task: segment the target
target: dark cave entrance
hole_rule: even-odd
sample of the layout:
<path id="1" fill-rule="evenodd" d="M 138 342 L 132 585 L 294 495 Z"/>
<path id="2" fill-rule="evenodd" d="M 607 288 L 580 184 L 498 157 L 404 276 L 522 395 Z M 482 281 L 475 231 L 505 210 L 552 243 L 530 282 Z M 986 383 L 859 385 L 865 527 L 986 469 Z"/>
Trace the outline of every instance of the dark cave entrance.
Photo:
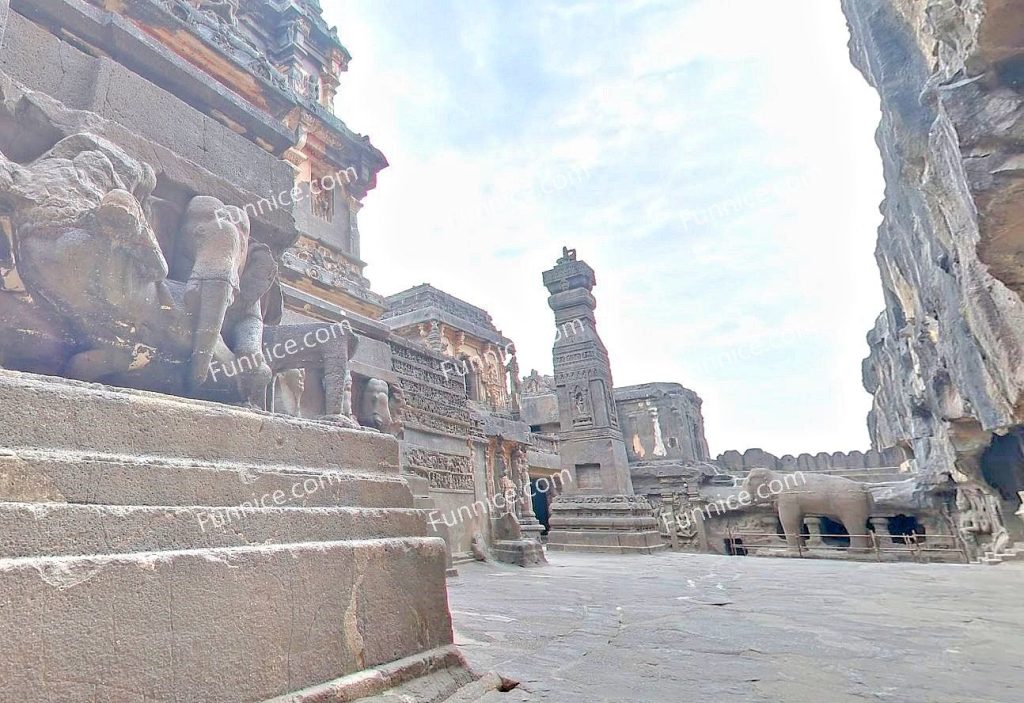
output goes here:
<path id="1" fill-rule="evenodd" d="M 741 538 L 728 538 L 723 541 L 727 555 L 734 556 L 744 556 L 748 555 L 748 551 Z"/>
<path id="2" fill-rule="evenodd" d="M 544 527 L 542 534 L 546 536 L 550 529 L 549 523 L 550 519 L 549 500 L 550 486 L 550 482 L 545 479 L 545 484 L 539 484 L 538 479 L 530 478 L 533 511 L 537 519 Z M 540 488 L 546 485 L 546 490 L 542 492 Z"/>
<path id="3" fill-rule="evenodd" d="M 921 543 L 925 541 L 926 529 L 915 517 L 902 514 L 898 514 L 888 519 L 888 528 L 893 543 L 904 545 L 914 543 Z"/>
<path id="4" fill-rule="evenodd" d="M 776 534 L 781 540 L 785 541 L 786 537 L 783 525 L 780 519 L 776 518 Z M 801 526 L 801 533 L 802 543 L 806 544 L 810 536 L 810 532 L 805 522 Z"/>
<path id="5" fill-rule="evenodd" d="M 981 457 L 980 464 L 983 478 L 995 491 L 999 498 L 1002 516 L 1008 530 L 1015 541 L 1024 538 L 1024 525 L 1015 514 L 1021 506 L 1020 491 L 1024 491 L 1024 428 L 1017 427 L 1003 436 L 993 436 L 992 442 Z"/>
<path id="6" fill-rule="evenodd" d="M 822 537 L 822 542 L 828 546 L 849 548 L 850 544 L 850 539 L 848 531 L 842 523 L 823 516 L 819 518 L 820 522 L 820 530 Z"/>

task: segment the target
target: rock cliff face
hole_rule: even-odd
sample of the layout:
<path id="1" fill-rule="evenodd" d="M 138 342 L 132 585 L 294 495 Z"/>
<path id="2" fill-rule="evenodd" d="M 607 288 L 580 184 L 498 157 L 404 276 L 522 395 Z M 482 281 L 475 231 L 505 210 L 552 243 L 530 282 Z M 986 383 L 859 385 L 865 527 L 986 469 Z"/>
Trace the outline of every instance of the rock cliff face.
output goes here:
<path id="1" fill-rule="evenodd" d="M 1018 428 L 1024 423 L 1024 184 L 1024 3 L 1013 0 L 842 0 L 852 35 L 850 46 L 853 61 L 880 94 L 882 117 L 877 139 L 883 162 L 886 187 L 877 252 L 887 307 L 868 336 L 870 354 L 863 364 L 864 385 L 875 396 L 868 422 L 875 449 L 899 447 L 912 451 L 921 474 L 935 479 L 947 474 L 957 483 L 955 516 L 966 539 L 996 550 L 1022 533 L 1015 513 L 1024 481 Z"/>

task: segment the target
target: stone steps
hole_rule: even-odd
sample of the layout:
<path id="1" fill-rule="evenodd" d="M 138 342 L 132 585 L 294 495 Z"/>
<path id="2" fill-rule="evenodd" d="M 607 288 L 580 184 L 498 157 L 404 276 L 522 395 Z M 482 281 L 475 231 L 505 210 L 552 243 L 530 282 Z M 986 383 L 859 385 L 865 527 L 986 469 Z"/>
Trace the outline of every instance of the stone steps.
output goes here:
<path id="1" fill-rule="evenodd" d="M 399 540 L 325 542 L 82 557 L 0 559 L 0 632 L 4 632 L 5 663 L 0 664 L 0 700 L 82 702 L 159 700 L 236 702 L 265 700 L 329 682 L 369 668 L 410 657 L 425 658 L 420 674 L 430 673 L 428 652 L 451 644 L 451 626 L 444 598 L 444 546 L 439 540 L 406 538 Z M 331 700 L 354 700 L 355 695 Z"/>
<path id="2" fill-rule="evenodd" d="M 236 506 L 268 497 L 264 503 L 271 504 L 276 491 L 283 493 L 289 507 L 361 506 L 366 507 L 413 507 L 412 495 L 402 477 L 374 472 L 359 472 L 330 469 L 320 471 L 307 467 L 268 466 L 264 464 L 232 462 L 206 462 L 193 459 L 56 450 L 0 448 L 0 501 L 23 502 L 34 501 L 116 505 L 203 506 Z"/>
<path id="3" fill-rule="evenodd" d="M 24 449 L 130 456 L 141 461 L 158 456 L 168 461 L 187 460 L 202 464 L 221 462 L 258 466 L 269 470 L 299 467 L 316 472 L 331 470 L 381 473 L 398 477 L 400 470 L 398 456 L 392 445 L 375 433 L 206 402 L 188 400 L 147 392 L 116 389 L 100 385 L 68 381 L 53 382 L 50 378 L 5 371 L 0 375 L 0 426 L 4 431 L 0 446 L 9 453 Z"/>
<path id="4" fill-rule="evenodd" d="M 40 556 L 67 556 L 189 550 L 275 544 L 413 537 L 426 537 L 428 528 L 420 512 L 412 509 L 328 508 L 301 508 L 279 507 L 243 511 L 205 506 L 178 507 L 126 506 L 89 506 L 52 503 L 0 503 L 0 559 Z"/>
<path id="5" fill-rule="evenodd" d="M 987 565 L 996 565 L 1008 561 L 1015 561 L 1024 560 L 1024 543 L 1017 542 L 1012 545 L 998 554 L 990 551 L 985 552 L 984 556 L 979 559 L 979 563 Z"/>
<path id="6" fill-rule="evenodd" d="M 0 627 L 9 656 L 0 658 L 0 700 L 120 701 L 169 700 L 263 701 L 342 682 L 338 701 L 362 697 L 360 672 L 408 660 L 409 677 L 428 676 L 442 667 L 462 667 L 460 656 L 434 655 L 453 646 L 446 598 L 444 541 L 433 536 L 399 469 L 399 444 L 390 436 L 151 394 L 0 371 Z"/>

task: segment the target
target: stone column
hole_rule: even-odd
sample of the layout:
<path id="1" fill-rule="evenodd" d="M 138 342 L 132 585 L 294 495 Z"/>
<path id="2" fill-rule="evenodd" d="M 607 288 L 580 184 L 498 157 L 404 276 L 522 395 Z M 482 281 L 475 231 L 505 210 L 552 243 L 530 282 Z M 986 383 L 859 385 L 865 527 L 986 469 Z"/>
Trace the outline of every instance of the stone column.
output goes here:
<path id="1" fill-rule="evenodd" d="M 821 534 L 820 524 L 820 518 L 816 517 L 805 517 L 804 523 L 808 530 L 809 535 L 807 539 L 807 547 L 811 548 L 824 546 Z"/>
<path id="2" fill-rule="evenodd" d="M 548 302 L 555 315 L 556 335 L 553 351 L 554 373 L 560 420 L 560 456 L 563 475 L 569 477 L 562 494 L 552 505 L 549 549 L 557 549 L 619 553 L 650 553 L 666 548 L 661 539 L 652 507 L 646 498 L 634 494 L 624 442 L 612 393 L 614 387 L 608 353 L 596 329 L 596 301 L 591 292 L 597 283 L 593 268 L 576 258 L 576 251 L 565 248 L 554 268 L 543 273 L 543 281 L 550 294 Z"/>
<path id="3" fill-rule="evenodd" d="M 512 460 L 514 475 L 514 479 L 518 485 L 520 496 L 520 520 L 523 537 L 540 541 L 540 536 L 545 527 L 537 519 L 533 506 L 533 493 L 529 475 L 529 471 L 526 448 L 522 445 L 517 445 L 512 452 Z"/>
<path id="4" fill-rule="evenodd" d="M 888 518 L 884 517 L 872 517 L 868 519 L 874 529 L 875 539 L 878 545 L 883 548 L 893 546 L 892 538 L 889 531 Z"/>
<path id="5" fill-rule="evenodd" d="M 678 527 L 676 521 L 676 507 L 673 494 L 670 490 L 662 490 L 661 497 L 663 506 L 667 507 L 671 516 L 671 520 L 665 520 L 672 551 L 677 551 L 680 547 L 678 532 Z"/>

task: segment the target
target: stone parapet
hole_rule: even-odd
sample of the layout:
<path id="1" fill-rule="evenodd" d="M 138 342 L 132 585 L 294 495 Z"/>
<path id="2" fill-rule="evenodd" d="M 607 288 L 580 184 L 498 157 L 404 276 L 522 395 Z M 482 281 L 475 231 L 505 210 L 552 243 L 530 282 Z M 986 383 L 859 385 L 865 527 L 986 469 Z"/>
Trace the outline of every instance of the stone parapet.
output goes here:
<path id="1" fill-rule="evenodd" d="M 618 553 L 636 553 L 649 554 L 667 548 L 661 538 L 652 507 L 646 498 L 633 495 L 566 495 L 556 498 L 552 505 L 551 528 L 548 543 L 548 549 Z"/>

